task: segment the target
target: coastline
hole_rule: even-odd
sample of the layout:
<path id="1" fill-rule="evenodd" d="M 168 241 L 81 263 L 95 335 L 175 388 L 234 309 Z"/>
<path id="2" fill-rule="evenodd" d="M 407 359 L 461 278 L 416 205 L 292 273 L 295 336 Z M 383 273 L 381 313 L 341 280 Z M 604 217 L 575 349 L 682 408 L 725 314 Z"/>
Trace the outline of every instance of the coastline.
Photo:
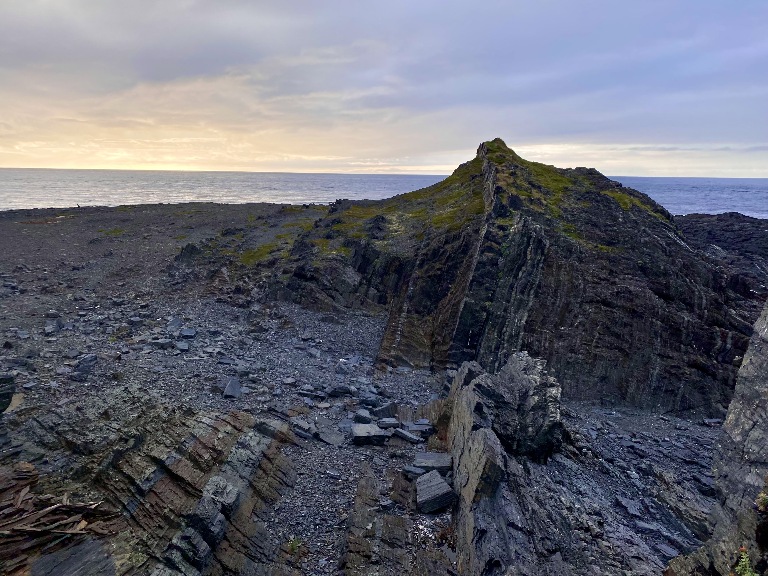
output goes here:
<path id="1" fill-rule="evenodd" d="M 736 215 L 684 217 L 682 227 L 656 202 L 589 169 L 561 170 L 525 161 L 498 140 L 482 144 L 476 157 L 436 186 L 382 201 L 337 201 L 330 205 L 168 204 L 0 212 L 0 244 L 6 248 L 0 276 L 0 401 L 9 408 L 0 421 L 0 468 L 18 497 L 34 510 L 67 493 L 79 505 L 104 500 L 105 508 L 60 554 L 46 552 L 46 530 L 34 552 L 11 554 L 17 563 L 51 571 L 71 561 L 96 573 L 127 571 L 235 574 L 247 570 L 286 574 L 368 574 L 376 566 L 388 574 L 473 574 L 489 563 L 564 574 L 659 574 L 670 559 L 698 548 L 711 531 L 709 515 L 717 496 L 711 460 L 738 368 L 768 293 L 761 243 L 768 240 L 764 222 Z M 22 494 L 30 477 L 39 486 Z M 489 527 L 479 537 L 473 526 Z"/>

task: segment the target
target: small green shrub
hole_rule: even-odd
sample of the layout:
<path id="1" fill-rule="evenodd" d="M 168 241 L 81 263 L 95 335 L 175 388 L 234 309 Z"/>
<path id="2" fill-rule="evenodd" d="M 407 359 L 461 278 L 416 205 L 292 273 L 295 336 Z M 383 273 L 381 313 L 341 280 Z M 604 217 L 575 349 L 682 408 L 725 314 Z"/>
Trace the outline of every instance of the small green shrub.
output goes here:
<path id="1" fill-rule="evenodd" d="M 751 562 L 748 555 L 745 547 L 741 547 L 739 551 L 740 555 L 740 559 L 734 569 L 737 576 L 759 576 L 756 571 L 752 567 Z"/>
<path id="2" fill-rule="evenodd" d="M 287 545 L 288 553 L 292 556 L 297 556 L 301 550 L 303 543 L 301 539 L 294 536 L 288 541 Z"/>

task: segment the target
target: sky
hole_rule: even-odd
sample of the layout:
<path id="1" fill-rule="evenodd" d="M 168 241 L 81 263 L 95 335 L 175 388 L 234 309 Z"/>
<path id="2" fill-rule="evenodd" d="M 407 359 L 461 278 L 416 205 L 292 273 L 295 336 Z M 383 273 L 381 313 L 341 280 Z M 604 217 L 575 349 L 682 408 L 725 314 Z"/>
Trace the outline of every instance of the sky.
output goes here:
<path id="1" fill-rule="evenodd" d="M 245 0 L 0 0 L 0 167 L 39 167 L 445 174 L 473 156 L 479 143 L 499 136 L 524 158 L 564 167 L 589 166 L 611 175 L 768 177 L 768 2 L 764 0 L 632 0 L 487 0 L 480 2 L 445 0 L 296 0 L 277 2 Z"/>

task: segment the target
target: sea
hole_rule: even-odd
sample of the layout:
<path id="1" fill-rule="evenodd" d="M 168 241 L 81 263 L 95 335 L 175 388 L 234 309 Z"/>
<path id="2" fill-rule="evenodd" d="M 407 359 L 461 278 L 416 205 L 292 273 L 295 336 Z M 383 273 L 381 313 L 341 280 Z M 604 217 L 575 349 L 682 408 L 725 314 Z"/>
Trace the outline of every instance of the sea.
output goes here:
<path id="1" fill-rule="evenodd" d="M 135 204 L 201 202 L 234 203 L 261 202 L 299 204 L 324 204 L 340 199 L 382 199 L 429 186 L 443 179 L 445 175 L 322 174 L 316 173 L 212 172 L 100 170 L 24 169 L 0 168 L 0 210 L 101 205 L 108 206 Z M 624 185 L 646 193 L 673 214 L 737 212 L 759 218 L 768 219 L 768 178 L 697 178 L 612 176 Z"/>

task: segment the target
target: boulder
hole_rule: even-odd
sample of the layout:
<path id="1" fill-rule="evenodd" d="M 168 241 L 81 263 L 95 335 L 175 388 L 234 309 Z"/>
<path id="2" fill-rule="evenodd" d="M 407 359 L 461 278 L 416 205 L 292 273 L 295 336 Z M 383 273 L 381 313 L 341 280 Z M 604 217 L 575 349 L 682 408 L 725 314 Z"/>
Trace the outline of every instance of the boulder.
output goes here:
<path id="1" fill-rule="evenodd" d="M 439 511 L 452 505 L 456 498 L 456 496 L 452 489 L 437 471 L 434 470 L 416 478 L 416 497 L 418 510 L 423 513 L 431 513 Z"/>
<path id="2" fill-rule="evenodd" d="M 563 428 L 560 418 L 560 401 L 561 389 L 558 381 L 546 373 L 544 361 L 535 359 L 523 352 L 513 354 L 498 374 L 479 373 L 477 365 L 470 364 L 461 370 L 456 378 L 452 395 L 456 398 L 462 389 L 467 387 L 477 405 L 469 412 L 478 424 L 492 429 L 508 453 L 528 456 L 537 461 L 545 461 L 562 442 Z M 475 378 L 469 380 L 469 376 L 477 374 Z"/>

